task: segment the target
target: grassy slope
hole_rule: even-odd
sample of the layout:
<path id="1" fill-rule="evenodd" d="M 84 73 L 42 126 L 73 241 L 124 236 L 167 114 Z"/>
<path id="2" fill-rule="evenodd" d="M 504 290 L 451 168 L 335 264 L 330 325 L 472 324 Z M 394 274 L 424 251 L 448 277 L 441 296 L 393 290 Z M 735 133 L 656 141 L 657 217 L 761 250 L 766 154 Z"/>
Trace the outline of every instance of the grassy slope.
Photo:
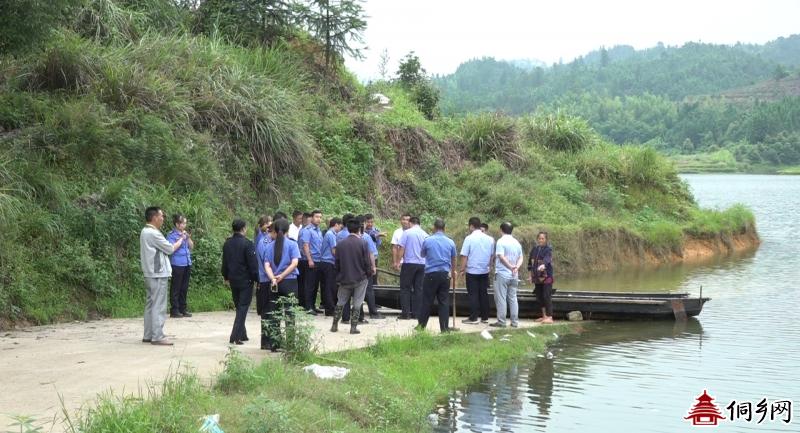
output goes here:
<path id="1" fill-rule="evenodd" d="M 401 210 L 421 215 L 426 226 L 437 216 L 446 216 L 457 239 L 467 218 L 476 213 L 495 227 L 508 218 L 521 227 L 517 232 L 527 246 L 539 228 L 551 230 L 561 273 L 590 269 L 576 265 L 587 252 L 581 243 L 585 236 L 605 234 L 612 243 L 622 238 L 653 250 L 667 253 L 679 247 L 685 233 L 704 236 L 736 233 L 753 226 L 752 213 L 739 207 L 724 214 L 699 211 L 671 163 L 651 150 L 605 143 L 580 120 L 560 117 L 512 119 L 486 115 L 463 119 L 425 120 L 402 87 L 384 83 L 365 89 L 345 70 L 324 73 L 320 47 L 302 35 L 269 50 L 236 47 L 217 39 L 179 34 L 169 36 L 146 30 L 97 39 L 63 28 L 45 50 L 0 61 L 0 328 L 12 322 L 45 323 L 95 315 L 136 316 L 143 306 L 137 239 L 144 207 L 154 204 L 188 215 L 196 243 L 190 302 L 194 310 L 229 308 L 230 299 L 218 276 L 220 250 L 232 217 L 243 214 L 252 224 L 259 214 L 320 207 L 329 217 L 346 211 L 379 213 L 384 230 Z M 382 110 L 370 103 L 368 95 L 377 90 L 393 98 L 393 109 Z M 713 232 L 698 232 L 698 227 L 713 228 Z"/>
<path id="2" fill-rule="evenodd" d="M 73 420 L 74 430 L 87 433 L 111 431 L 142 432 L 162 431 L 194 433 L 202 416 L 219 412 L 222 428 L 227 432 L 404 432 L 429 430 L 426 415 L 454 389 L 465 387 L 491 372 L 523 359 L 526 355 L 540 353 L 553 338 L 552 332 L 570 332 L 567 326 L 537 327 L 534 339 L 525 331 L 500 331 L 511 335 L 510 342 L 488 341 L 475 334 L 452 334 L 441 336 L 419 333 L 410 338 L 385 338 L 367 349 L 329 354 L 322 358 L 309 360 L 325 365 L 340 365 L 350 369 L 350 374 L 342 381 L 321 380 L 301 370 L 300 366 L 276 360 L 266 360 L 256 367 L 241 355 L 229 354 L 225 371 L 217 379 L 212 389 L 204 388 L 194 374 L 178 374 L 145 400 L 130 398 L 121 400 L 108 396 L 101 398 L 97 406 Z"/>

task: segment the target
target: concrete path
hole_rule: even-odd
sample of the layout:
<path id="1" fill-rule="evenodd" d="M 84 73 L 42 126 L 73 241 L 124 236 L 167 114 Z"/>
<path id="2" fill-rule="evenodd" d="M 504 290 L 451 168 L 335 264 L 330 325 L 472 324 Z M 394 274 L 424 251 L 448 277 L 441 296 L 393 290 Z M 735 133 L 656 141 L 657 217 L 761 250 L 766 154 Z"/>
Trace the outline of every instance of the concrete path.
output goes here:
<path id="1" fill-rule="evenodd" d="M 67 410 L 73 414 L 83 406 L 91 406 L 99 393 L 113 391 L 116 395 L 146 393 L 146 385 L 159 383 L 172 371 L 187 365 L 196 370 L 201 377 L 209 379 L 221 371 L 221 363 L 229 349 L 228 340 L 234 316 L 233 312 L 195 313 L 192 318 L 168 319 L 165 328 L 168 338 L 176 344 L 170 348 L 141 343 L 143 324 L 142 319 L 111 319 L 25 328 L 0 334 L 0 431 L 11 430 L 12 416 L 23 415 L 34 417 L 45 431 L 63 431 L 60 395 Z M 389 312 L 385 320 L 374 320 L 360 327 L 361 335 L 349 335 L 349 326 L 341 326 L 338 333 L 330 333 L 331 318 L 320 316 L 314 318 L 316 344 L 320 352 L 331 352 L 370 345 L 381 335 L 409 335 L 416 321 L 398 321 L 396 313 Z M 275 354 L 260 350 L 259 331 L 259 317 L 252 311 L 247 320 L 248 335 L 252 340 L 235 348 L 256 361 Z M 457 318 L 458 328 L 463 332 L 481 332 L 488 325 L 465 325 Z M 438 321 L 434 315 L 427 325 L 430 332 L 438 332 Z M 521 327 L 535 326 L 533 320 L 523 320 Z"/>

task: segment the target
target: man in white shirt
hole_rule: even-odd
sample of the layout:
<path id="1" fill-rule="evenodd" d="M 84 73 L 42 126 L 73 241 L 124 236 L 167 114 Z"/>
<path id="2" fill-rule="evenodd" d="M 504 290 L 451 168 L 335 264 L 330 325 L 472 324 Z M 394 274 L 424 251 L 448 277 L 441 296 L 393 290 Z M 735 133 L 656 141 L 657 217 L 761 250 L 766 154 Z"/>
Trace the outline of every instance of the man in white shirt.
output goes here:
<path id="1" fill-rule="evenodd" d="M 298 241 L 299 233 L 302 227 L 303 217 L 303 212 L 298 210 L 294 210 L 292 214 L 292 222 L 289 226 L 289 231 L 288 229 L 287 237 L 295 241 Z"/>
<path id="2" fill-rule="evenodd" d="M 465 275 L 466 284 L 470 308 L 470 313 L 467 319 L 462 320 L 462 323 L 469 324 L 488 323 L 489 307 L 489 300 L 488 293 L 490 265 L 494 252 L 494 239 L 481 230 L 481 220 L 477 217 L 471 217 L 468 222 L 471 233 L 464 240 L 460 254 L 462 258 L 460 272 Z"/>
<path id="3" fill-rule="evenodd" d="M 523 254 L 521 245 L 511 234 L 514 226 L 509 222 L 503 222 L 500 227 L 502 234 L 501 238 L 497 240 L 495 251 L 495 279 L 494 292 L 497 314 L 497 322 L 491 324 L 492 327 L 506 327 L 506 310 L 510 309 L 511 327 L 518 327 L 518 310 L 517 293 L 519 282 L 519 269 L 523 262 Z"/>
<path id="4" fill-rule="evenodd" d="M 398 262 L 398 253 L 400 245 L 400 240 L 404 231 L 410 227 L 410 214 L 406 213 L 401 215 L 400 222 L 401 226 L 394 231 L 391 239 L 392 251 L 392 264 Z M 400 257 L 400 261 L 402 264 L 402 257 Z"/>

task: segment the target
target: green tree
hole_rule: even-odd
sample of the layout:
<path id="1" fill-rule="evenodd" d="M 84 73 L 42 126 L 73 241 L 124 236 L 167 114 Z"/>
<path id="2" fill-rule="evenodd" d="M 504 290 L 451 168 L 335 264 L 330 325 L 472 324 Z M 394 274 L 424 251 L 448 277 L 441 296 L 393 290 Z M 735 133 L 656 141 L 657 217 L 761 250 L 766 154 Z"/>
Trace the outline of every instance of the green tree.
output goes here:
<path id="1" fill-rule="evenodd" d="M 289 32 L 292 25 L 296 18 L 293 2 L 285 0 L 203 0 L 196 8 L 196 32 L 208 34 L 219 32 L 233 42 L 246 45 L 256 44 L 271 45 Z"/>
<path id="2" fill-rule="evenodd" d="M 778 81 L 789 76 L 789 73 L 784 66 L 779 64 L 775 68 L 773 72 L 773 78 L 777 81 Z"/>
<path id="3" fill-rule="evenodd" d="M 48 39 L 54 29 L 64 21 L 78 4 L 80 0 L 2 0 L 0 4 L 0 53 L 16 53 L 23 52 L 37 46 Z"/>
<path id="4" fill-rule="evenodd" d="M 398 78 L 401 83 L 409 88 L 414 86 L 416 84 L 427 79 L 426 72 L 422 67 L 418 56 L 415 55 L 414 51 L 411 51 L 400 61 L 397 73 Z"/>
<path id="5" fill-rule="evenodd" d="M 334 55 L 342 57 L 347 54 L 357 59 L 363 59 L 362 48 L 356 44 L 363 44 L 363 32 L 366 28 L 366 18 L 360 0 L 311 0 L 307 18 L 307 24 L 316 37 L 324 44 L 326 68 L 330 68 Z"/>

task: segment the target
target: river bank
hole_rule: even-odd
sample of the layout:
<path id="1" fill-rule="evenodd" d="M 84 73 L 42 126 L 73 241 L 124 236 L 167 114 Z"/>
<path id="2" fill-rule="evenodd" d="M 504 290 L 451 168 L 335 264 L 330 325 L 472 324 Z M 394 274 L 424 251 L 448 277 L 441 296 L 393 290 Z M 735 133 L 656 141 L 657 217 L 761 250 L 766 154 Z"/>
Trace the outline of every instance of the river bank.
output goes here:
<path id="1" fill-rule="evenodd" d="M 62 405 L 71 416 L 94 406 L 98 393 L 106 392 L 116 396 L 141 394 L 147 397 L 153 387 L 158 395 L 166 390 L 197 393 L 195 397 L 213 401 L 223 397 L 207 387 L 215 382 L 211 378 L 223 373 L 223 361 L 229 352 L 228 335 L 233 316 L 231 312 L 197 313 L 191 318 L 169 319 L 164 329 L 176 345 L 172 347 L 157 347 L 140 343 L 141 319 L 114 319 L 25 328 L 4 333 L 0 345 L 0 375 L 4 392 L 0 396 L 0 425 L 9 426 L 13 423 L 12 416 L 24 415 L 33 417 L 48 430 L 55 420 L 54 432 L 61 430 Z M 361 335 L 328 332 L 330 318 L 319 317 L 313 318 L 314 340 L 322 357 L 317 363 L 364 364 L 369 373 L 353 371 L 358 380 L 386 380 L 391 394 L 384 397 L 384 404 L 420 405 L 413 408 L 432 410 L 434 405 L 426 399 L 419 401 L 415 391 L 430 393 L 440 386 L 444 396 L 454 385 L 471 383 L 491 368 L 501 368 L 509 358 L 540 349 L 553 337 L 549 327 L 541 327 L 528 320 L 521 321 L 521 326 L 537 332 L 538 338 L 531 338 L 527 333 L 499 332 L 512 334 L 512 342 L 484 341 L 477 335 L 486 325 L 463 325 L 456 319 L 461 331 L 458 335 L 435 338 L 436 330 L 429 326 L 431 335 L 408 337 L 414 335 L 411 321 L 398 321 L 393 314 L 384 320 L 376 320 L 360 327 Z M 235 348 L 249 364 L 257 365 L 252 381 L 262 392 L 281 393 L 275 387 L 296 386 L 295 380 L 314 389 L 330 386 L 305 376 L 298 367 L 285 364 L 277 355 L 260 350 L 254 337 L 249 343 Z M 202 405 L 181 408 L 177 416 L 185 425 L 181 429 L 196 431 L 196 418 L 206 413 L 197 410 L 221 411 L 228 426 L 235 419 L 241 419 L 243 403 L 226 406 L 233 398 L 248 404 L 259 395 L 249 392 L 225 399 L 224 410 Z M 453 358 L 455 368 L 431 375 L 430 366 L 444 365 L 436 354 L 426 354 L 432 348 L 439 348 Z M 363 383 L 345 381 L 341 389 L 356 393 L 376 393 Z M 258 317 L 250 313 L 247 325 L 252 338 L 259 328 Z M 412 384 L 422 388 L 404 388 L 411 365 L 418 365 Z M 375 426 L 359 414 L 353 425 Z M 99 400 L 106 410 L 114 399 L 105 397 Z M 276 369 L 283 372 L 280 376 L 262 374 Z M 367 351 L 344 352 L 369 346 Z M 312 395 L 304 395 L 310 402 L 317 399 Z M 411 419 L 409 415 L 402 415 L 404 422 Z M 398 355 L 407 361 L 399 364 Z M 126 410 L 135 410 L 126 402 Z M 508 350 L 496 352 L 500 346 Z M 149 420 L 160 424 L 165 420 Z M 326 401 L 317 401 L 323 408 Z M 389 431 L 391 426 L 381 424 Z"/>

